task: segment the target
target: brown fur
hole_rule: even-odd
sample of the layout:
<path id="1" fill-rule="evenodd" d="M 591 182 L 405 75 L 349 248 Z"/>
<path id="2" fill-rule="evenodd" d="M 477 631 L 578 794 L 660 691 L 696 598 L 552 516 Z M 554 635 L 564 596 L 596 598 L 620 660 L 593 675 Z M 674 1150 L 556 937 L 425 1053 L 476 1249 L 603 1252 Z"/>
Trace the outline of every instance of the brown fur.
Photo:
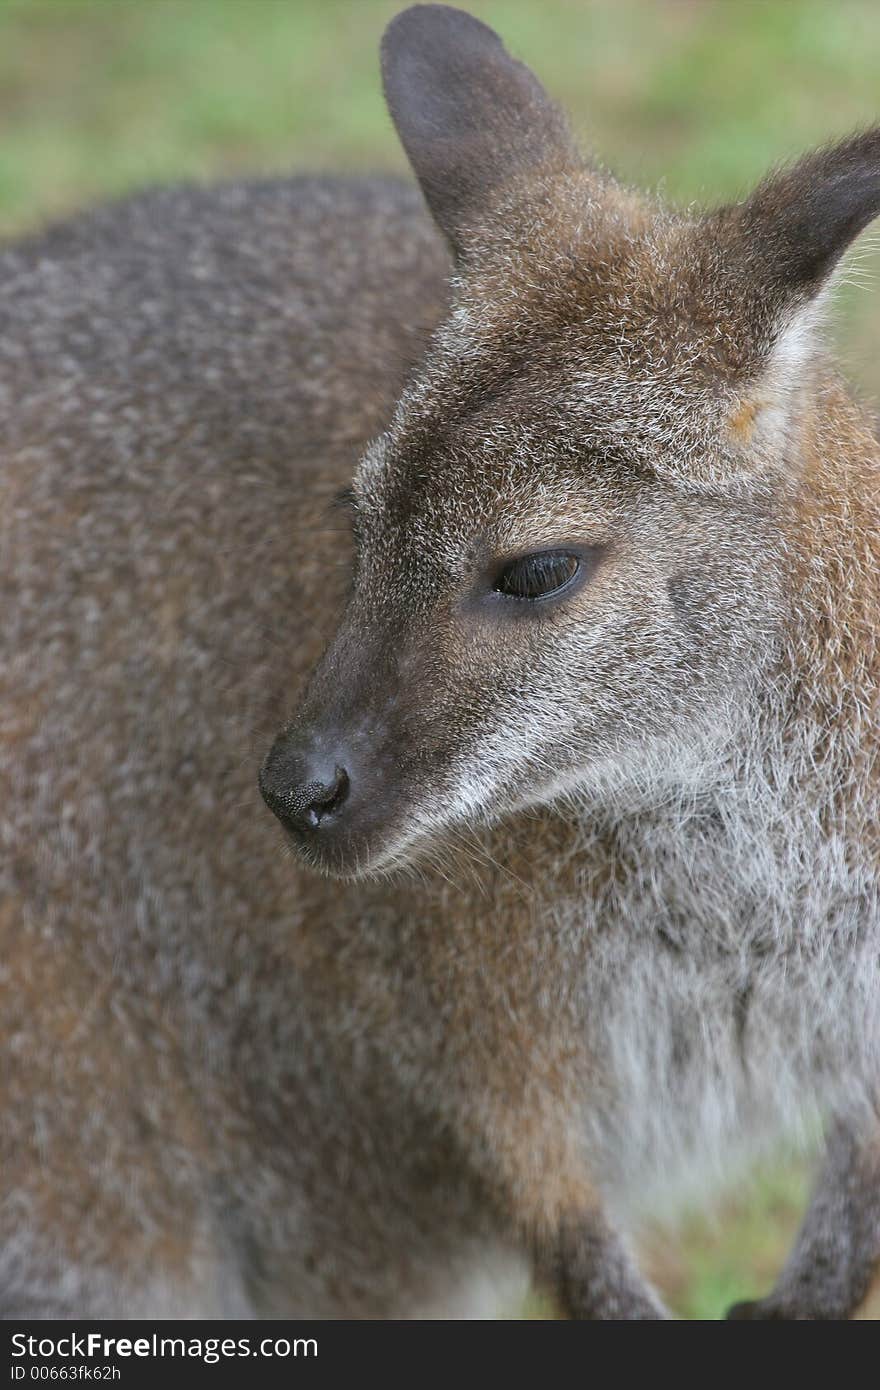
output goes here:
<path id="1" fill-rule="evenodd" d="M 779 1292 L 749 1316 L 846 1316 L 864 1292 L 880 1248 L 876 1211 L 877 941 L 878 443 L 816 343 L 813 308 L 846 244 L 876 209 L 877 133 L 795 165 L 737 207 L 695 218 L 666 210 L 579 160 L 557 108 L 484 25 L 444 6 L 415 6 L 389 28 L 382 63 L 390 107 L 455 267 L 412 190 L 382 181 L 313 181 L 159 193 L 81 218 L 0 255 L 2 462 L 2 974 L 4 1038 L 0 1295 L 4 1316 L 416 1316 L 491 1312 L 529 1269 L 575 1318 L 663 1316 L 626 1246 L 650 1193 L 764 1145 L 816 1106 L 835 1118 L 829 1168 Z M 499 596 L 495 580 L 523 552 L 576 549 L 579 586 L 539 607 Z M 347 799 L 311 833 L 301 819 L 327 769 L 350 773 Z M 261 786 L 292 834 L 284 840 L 256 794 L 255 770 L 268 745 Z"/>

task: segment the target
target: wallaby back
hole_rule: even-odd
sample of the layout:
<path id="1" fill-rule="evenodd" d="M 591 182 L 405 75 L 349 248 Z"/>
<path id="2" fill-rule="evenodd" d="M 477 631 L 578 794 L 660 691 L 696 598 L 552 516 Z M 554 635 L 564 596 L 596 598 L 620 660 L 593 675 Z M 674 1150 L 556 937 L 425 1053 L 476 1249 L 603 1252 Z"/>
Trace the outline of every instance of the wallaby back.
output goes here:
<path id="1" fill-rule="evenodd" d="M 446 255 L 413 190 L 391 182 L 299 180 L 150 194 L 90 215 L 7 249 L 0 258 L 3 614 L 2 713 L 3 1131 L 4 1217 L 0 1262 L 3 1313 L 286 1312 L 313 1308 L 388 1309 L 388 1293 L 367 1254 L 375 1198 L 341 1176 L 358 1158 L 357 1126 L 371 1110 L 353 1080 L 333 1099 L 336 1045 L 311 1039 L 290 954 L 291 924 L 318 906 L 292 892 L 290 867 L 256 791 L 255 770 L 273 726 L 320 650 L 347 583 L 348 533 L 331 506 L 365 442 L 381 425 L 445 298 Z M 335 1225 L 350 1226 L 354 1284 L 331 1296 L 323 1267 L 339 1259 Z M 306 1170 L 332 1194 L 304 1219 Z M 397 1117 L 404 1164 L 412 1116 Z M 306 1260 L 314 1296 L 290 1266 Z"/>

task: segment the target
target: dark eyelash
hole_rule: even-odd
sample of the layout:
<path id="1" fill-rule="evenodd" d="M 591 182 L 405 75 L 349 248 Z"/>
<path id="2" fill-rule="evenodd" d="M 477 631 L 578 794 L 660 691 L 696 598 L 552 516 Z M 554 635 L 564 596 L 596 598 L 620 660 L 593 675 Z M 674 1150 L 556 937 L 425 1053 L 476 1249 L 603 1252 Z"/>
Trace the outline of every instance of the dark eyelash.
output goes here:
<path id="1" fill-rule="evenodd" d="M 521 557 L 505 566 L 497 576 L 494 586 L 496 591 L 513 600 L 531 602 L 554 596 L 570 586 L 581 570 L 581 561 L 578 556 L 567 552 L 554 551 L 534 554 Z"/>

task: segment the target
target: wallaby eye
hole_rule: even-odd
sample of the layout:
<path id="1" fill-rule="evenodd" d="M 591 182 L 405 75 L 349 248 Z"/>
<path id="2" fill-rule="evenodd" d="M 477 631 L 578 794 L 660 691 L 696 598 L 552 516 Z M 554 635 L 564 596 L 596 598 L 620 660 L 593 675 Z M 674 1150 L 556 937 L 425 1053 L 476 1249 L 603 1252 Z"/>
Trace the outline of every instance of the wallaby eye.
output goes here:
<path id="1" fill-rule="evenodd" d="M 580 560 L 576 555 L 562 552 L 545 552 L 522 557 L 508 564 L 497 577 L 494 586 L 495 590 L 507 596 L 519 599 L 534 600 L 557 594 L 571 583 L 580 570 Z"/>

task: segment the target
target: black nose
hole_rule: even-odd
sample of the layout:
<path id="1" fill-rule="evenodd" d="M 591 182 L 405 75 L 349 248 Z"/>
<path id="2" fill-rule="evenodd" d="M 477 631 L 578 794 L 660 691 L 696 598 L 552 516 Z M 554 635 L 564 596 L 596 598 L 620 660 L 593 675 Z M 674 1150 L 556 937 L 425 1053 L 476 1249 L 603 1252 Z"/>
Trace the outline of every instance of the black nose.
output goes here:
<path id="1" fill-rule="evenodd" d="M 271 751 L 259 775 L 260 790 L 268 806 L 287 828 L 301 832 L 314 832 L 336 820 L 349 794 L 350 778 L 345 768 L 335 763 L 323 766 L 317 759 L 309 760 L 290 753 L 282 746 Z"/>

